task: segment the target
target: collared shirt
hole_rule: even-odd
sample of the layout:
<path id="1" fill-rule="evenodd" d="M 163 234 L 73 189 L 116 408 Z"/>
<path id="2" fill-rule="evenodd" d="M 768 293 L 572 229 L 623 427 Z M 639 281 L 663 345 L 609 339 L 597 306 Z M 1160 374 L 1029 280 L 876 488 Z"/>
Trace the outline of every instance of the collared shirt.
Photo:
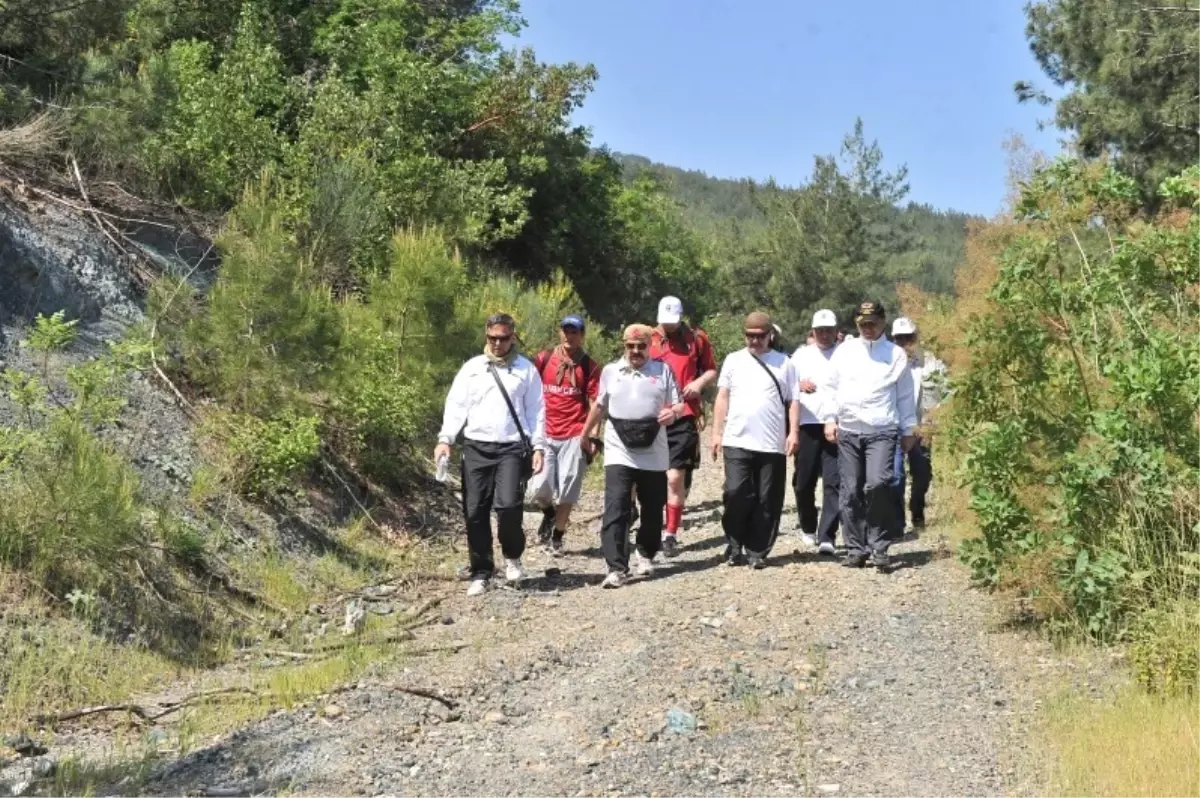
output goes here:
<path id="1" fill-rule="evenodd" d="M 725 358 L 718 379 L 718 387 L 729 391 L 728 407 L 721 445 L 761 452 L 785 453 L 788 430 L 787 406 L 794 400 L 796 379 L 792 363 L 784 353 L 770 350 L 758 357 L 746 348 L 732 353 Z"/>
<path id="2" fill-rule="evenodd" d="M 604 408 L 609 418 L 630 419 L 642 419 L 655 418 L 662 409 L 680 403 L 681 395 L 670 367 L 661 361 L 648 359 L 641 369 L 635 369 L 624 358 L 605 366 L 601 374 L 596 404 Z M 645 449 L 628 449 L 616 433 L 610 420 L 606 425 L 604 436 L 604 465 L 622 465 L 641 470 L 666 471 L 669 464 L 669 453 L 665 428 L 660 428 L 653 444 Z"/>
<path id="3" fill-rule="evenodd" d="M 798 347 L 791 358 L 797 381 L 810 380 L 817 386 L 814 392 L 806 393 L 797 389 L 796 396 L 801 406 L 800 424 L 822 424 L 824 405 L 833 401 L 832 392 L 828 383 L 830 369 L 829 362 L 838 346 L 836 343 L 828 349 L 822 349 L 815 343 Z"/>
<path id="4" fill-rule="evenodd" d="M 460 431 L 471 441 L 506 443 L 519 441 L 521 436 L 490 369 L 488 356 L 481 354 L 467 361 L 455 376 L 446 400 L 442 427 L 437 440 L 452 445 Z M 510 365 L 498 365 L 495 369 L 521 421 L 521 427 L 536 449 L 543 449 L 544 409 L 541 380 L 530 361 L 519 354 Z"/>
<path id="5" fill-rule="evenodd" d="M 839 427 L 851 432 L 870 433 L 896 430 L 905 435 L 911 434 L 917 423 L 912 377 L 904 350 L 884 337 L 871 341 L 859 337 L 843 341 L 830 360 L 829 380 L 833 401 L 822 406 L 823 421 L 837 421 Z"/>

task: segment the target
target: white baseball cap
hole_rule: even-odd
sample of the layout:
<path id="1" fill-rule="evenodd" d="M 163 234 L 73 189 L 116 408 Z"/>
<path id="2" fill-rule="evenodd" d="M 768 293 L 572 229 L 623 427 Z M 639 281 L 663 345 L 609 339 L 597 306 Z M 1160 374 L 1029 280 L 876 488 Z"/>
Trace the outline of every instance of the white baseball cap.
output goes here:
<path id="1" fill-rule="evenodd" d="M 832 310 L 824 309 L 820 309 L 814 315 L 812 321 L 812 328 L 833 327 L 837 327 L 837 323 L 836 316 Z"/>
<path id="2" fill-rule="evenodd" d="M 910 319 L 906 317 L 899 317 L 893 322 L 892 335 L 913 335 L 917 333 L 917 328 L 914 322 Z"/>
<path id="3" fill-rule="evenodd" d="M 679 323 L 683 314 L 683 305 L 679 298 L 672 296 L 666 296 L 661 299 L 658 307 L 657 322 L 661 324 L 664 323 Z"/>

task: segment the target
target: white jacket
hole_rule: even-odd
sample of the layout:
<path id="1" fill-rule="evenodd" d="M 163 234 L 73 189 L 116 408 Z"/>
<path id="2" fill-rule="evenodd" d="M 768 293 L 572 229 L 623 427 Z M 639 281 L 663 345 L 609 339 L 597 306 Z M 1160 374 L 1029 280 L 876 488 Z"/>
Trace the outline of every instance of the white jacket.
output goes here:
<path id="1" fill-rule="evenodd" d="M 946 365 L 930 353 L 919 348 L 915 356 L 909 359 L 910 370 L 912 374 L 915 397 L 916 412 L 918 424 L 923 423 L 926 413 L 940 405 L 946 394 Z"/>
<path id="2" fill-rule="evenodd" d="M 463 432 L 466 439 L 483 442 L 508 443 L 520 441 L 521 435 L 489 368 L 487 355 L 480 354 L 467 361 L 455 376 L 446 400 L 442 427 L 437 439 L 442 443 L 453 444 L 459 432 Z M 518 355 L 510 366 L 499 365 L 497 372 L 521 422 L 522 430 L 536 449 L 544 449 L 544 406 L 541 380 L 529 359 Z"/>
<path id="3" fill-rule="evenodd" d="M 813 393 L 806 393 L 796 389 L 796 396 L 801 406 L 800 424 L 820 424 L 825 416 L 824 407 L 833 401 L 832 392 L 828 384 L 831 358 L 839 345 L 835 343 L 829 350 L 823 350 L 815 344 L 800 346 L 791 357 L 797 381 L 810 380 L 818 387 Z"/>
<path id="4" fill-rule="evenodd" d="M 899 430 L 902 435 L 910 435 L 917 424 L 912 375 L 903 349 L 884 338 L 871 341 L 859 337 L 843 341 L 831 358 L 828 383 L 834 400 L 822 406 L 825 422 L 836 421 L 840 429 L 865 434 Z"/>

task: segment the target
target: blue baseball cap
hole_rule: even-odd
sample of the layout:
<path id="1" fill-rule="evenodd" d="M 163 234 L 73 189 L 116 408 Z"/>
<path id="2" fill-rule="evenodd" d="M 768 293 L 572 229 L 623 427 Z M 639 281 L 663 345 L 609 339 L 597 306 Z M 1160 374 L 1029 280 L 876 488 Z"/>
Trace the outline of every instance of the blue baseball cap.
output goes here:
<path id="1" fill-rule="evenodd" d="M 585 328 L 585 321 L 578 315 L 572 314 L 563 318 L 560 323 L 560 327 L 564 328 L 569 327 L 573 327 L 583 331 Z"/>

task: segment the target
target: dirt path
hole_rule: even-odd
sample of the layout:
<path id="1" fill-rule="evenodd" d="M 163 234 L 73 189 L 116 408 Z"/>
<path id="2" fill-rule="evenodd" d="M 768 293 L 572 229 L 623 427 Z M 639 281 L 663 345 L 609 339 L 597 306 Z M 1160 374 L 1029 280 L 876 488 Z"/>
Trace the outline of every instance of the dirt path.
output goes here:
<path id="1" fill-rule="evenodd" d="M 829 794 L 909 795 L 1002 794 L 1013 783 L 1003 764 L 1002 742 L 1010 737 L 1023 674 L 997 641 L 988 597 L 968 590 L 962 569 L 927 539 L 896 547 L 901 567 L 889 575 L 846 569 L 799 549 L 790 512 L 770 568 L 757 572 L 718 565 L 720 469 L 707 464 L 698 476 L 681 556 L 654 576 L 613 592 L 598 589 L 603 570 L 594 529 L 575 531 L 568 540 L 570 555 L 555 563 L 539 552 L 526 557 L 532 574 L 561 565 L 563 574 L 467 600 L 459 583 L 441 609 L 455 622 L 429 628 L 421 642 L 467 644 L 459 652 L 410 660 L 386 675 L 312 707 L 281 713 L 159 770 L 147 789 L 162 794 L 249 794 L 253 792 L 308 794 L 764 795 Z M 455 703 L 452 710 L 432 700 L 384 688 L 383 683 L 436 689 Z M 321 710 L 331 702 L 338 706 L 327 718 Z"/>

